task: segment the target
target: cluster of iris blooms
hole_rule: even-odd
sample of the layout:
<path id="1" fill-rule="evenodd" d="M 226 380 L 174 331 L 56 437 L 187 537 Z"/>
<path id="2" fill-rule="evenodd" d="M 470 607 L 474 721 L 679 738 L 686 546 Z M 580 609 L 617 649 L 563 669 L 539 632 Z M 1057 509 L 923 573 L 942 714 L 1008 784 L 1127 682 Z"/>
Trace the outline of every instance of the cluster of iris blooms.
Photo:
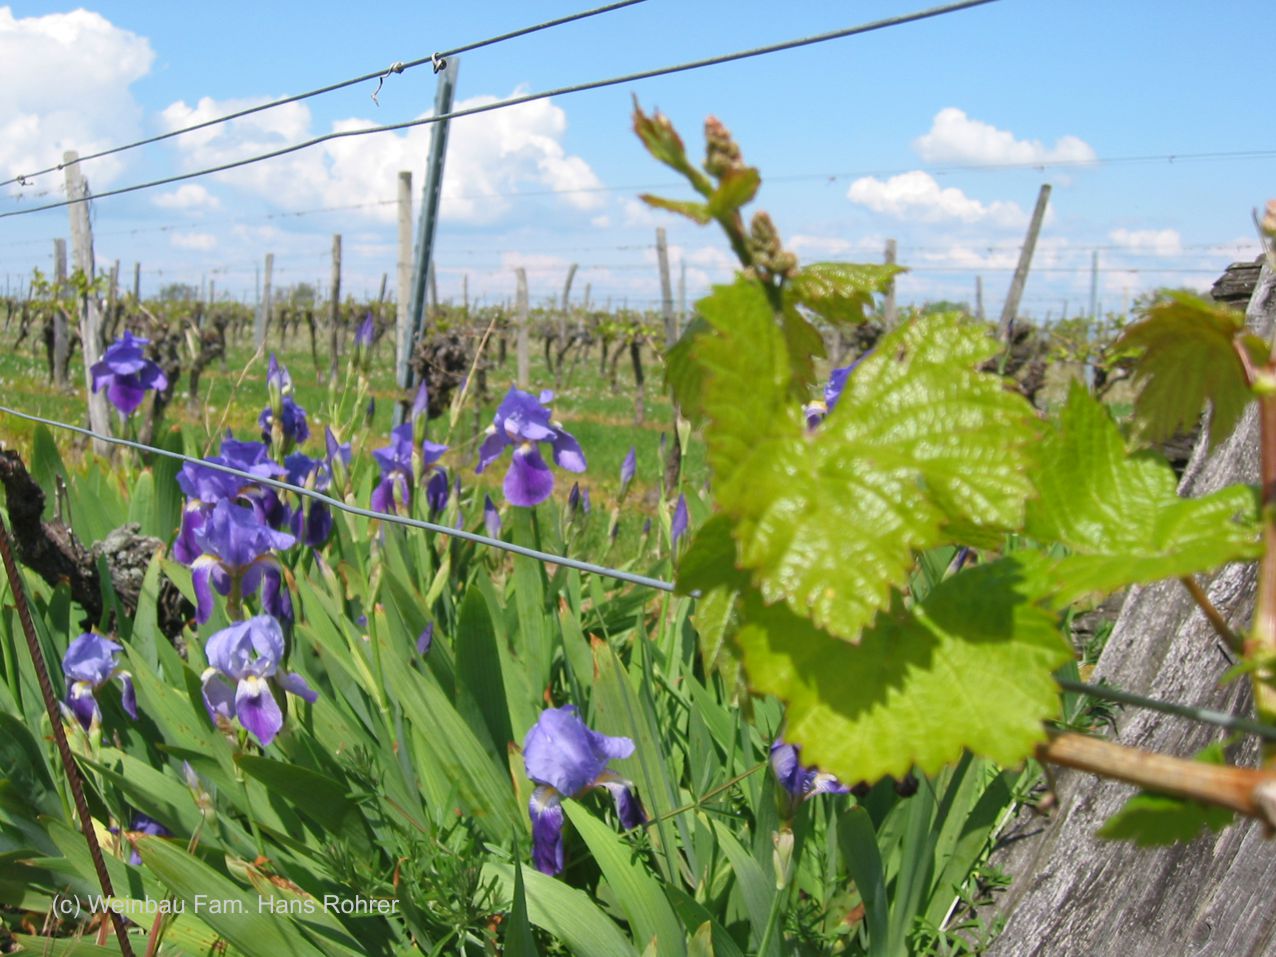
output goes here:
<path id="1" fill-rule="evenodd" d="M 173 557 L 191 566 L 199 625 L 211 618 L 215 592 L 225 598 L 230 625 L 209 637 L 204 650 L 209 664 L 201 679 L 206 710 L 214 725 L 230 730 L 235 720 L 265 748 L 282 729 L 284 716 L 275 693 L 288 691 L 311 703 L 318 697 L 299 674 L 284 670 L 284 627 L 292 624 L 293 611 L 278 553 L 299 544 L 320 548 L 332 533 L 332 516 L 325 503 L 307 498 L 292 506 L 271 487 L 199 464 L 186 463 L 177 480 L 187 499 Z M 574 705 L 546 709 L 523 739 L 526 775 L 536 786 L 529 802 L 535 866 L 547 875 L 563 870 L 562 801 L 601 787 L 611 792 L 622 827 L 639 827 L 647 820 L 631 783 L 609 768 L 609 761 L 629 757 L 635 749 L 631 738 L 606 736 L 587 727 Z M 270 401 L 260 414 L 261 441 L 240 441 L 228 433 L 212 463 L 321 491 L 347 485 L 352 448 L 325 429 L 325 456 L 315 459 L 295 449 L 311 436 L 306 410 L 293 399 L 291 376 L 271 355 L 267 378 Z M 479 451 L 476 471 L 481 473 L 512 447 L 513 453 L 501 487 L 509 504 L 531 508 L 551 496 L 555 479 L 540 450 L 545 445 L 558 468 L 583 474 L 587 462 L 578 441 L 551 416 L 552 393 L 530 394 L 512 387 L 498 408 Z M 382 474 L 370 498 L 370 508 L 392 515 L 410 510 L 413 490 L 424 486 L 428 511 L 434 516 L 446 508 L 451 485 L 440 460 L 448 447 L 427 440 L 428 399 L 424 382 L 415 397 L 409 420 L 392 430 L 389 444 L 371 452 Z M 121 681 L 123 710 L 138 717 L 130 674 L 118 667 L 120 644 L 90 632 L 72 641 L 62 662 L 70 685 L 68 711 L 86 730 L 96 729 L 102 720 L 95 693 L 113 678 Z M 126 332 L 91 369 L 93 391 L 106 389 L 109 400 L 125 418 L 139 407 L 147 391 L 168 388 L 167 376 L 142 351 L 147 342 Z M 796 747 L 776 741 L 770 755 L 787 820 L 803 800 L 817 793 L 846 793 L 835 777 L 801 765 Z M 806 409 L 812 429 L 835 403 L 853 367 L 835 370 L 824 400 Z M 670 532 L 675 548 L 688 530 L 686 497 L 679 495 Z M 490 536 L 500 533 L 501 517 L 490 496 L 484 495 L 483 520 Z M 636 475 L 636 451 L 631 448 L 621 466 L 621 499 Z M 372 341 L 369 318 L 356 335 L 356 351 L 366 353 Z M 244 602 L 260 591 L 263 614 L 247 615 Z M 433 639 L 433 623 L 417 640 L 417 650 L 425 655 Z M 582 505 L 578 486 L 572 487 L 577 508 Z M 619 527 L 613 514 L 612 538 Z"/>

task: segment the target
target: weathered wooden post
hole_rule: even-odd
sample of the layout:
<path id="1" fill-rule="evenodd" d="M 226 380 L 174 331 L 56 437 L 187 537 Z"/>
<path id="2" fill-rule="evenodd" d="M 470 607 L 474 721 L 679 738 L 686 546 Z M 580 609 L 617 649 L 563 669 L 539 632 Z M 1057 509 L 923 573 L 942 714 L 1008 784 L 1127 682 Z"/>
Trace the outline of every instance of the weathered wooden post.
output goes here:
<path id="1" fill-rule="evenodd" d="M 412 281 L 412 227 L 411 188 L 412 175 L 410 171 L 400 171 L 398 175 L 398 240 L 395 363 L 396 372 L 407 367 L 408 355 L 411 341 L 410 322 L 410 304 Z"/>
<path id="2" fill-rule="evenodd" d="M 51 362 L 51 374 L 55 387 L 62 388 L 68 385 L 68 371 L 70 348 L 70 341 L 67 314 L 63 305 L 67 275 L 67 253 L 65 239 L 55 238 L 54 245 L 53 312 L 51 319 L 53 326 L 53 342 Z"/>
<path id="3" fill-rule="evenodd" d="M 1269 889 L 1276 883 L 1276 856 L 1257 819 L 1241 819 L 1224 831 L 1166 847 L 1138 848 L 1129 842 L 1100 840 L 1094 833 L 1134 792 L 1128 785 L 1064 769 L 1056 778 L 1057 811 L 1046 821 L 1024 809 L 991 862 L 1014 879 L 1009 892 L 997 904 L 1009 922 L 989 952 L 997 957 L 1160 957 L 1164 955 L 1269 955 L 1274 953 Z M 1181 582 L 1172 580 L 1130 590 L 1091 681 L 1107 680 L 1130 692 L 1248 717 L 1253 713 L 1249 681 L 1221 681 L 1232 669 L 1232 657 Z M 1258 482 L 1259 442 L 1257 408 L 1253 403 L 1232 436 L 1211 452 L 1207 429 L 1203 429 L 1180 485 L 1181 495 L 1199 497 L 1231 484 Z M 1116 719 L 1116 737 L 1143 748 L 1187 758 L 1226 736 L 1218 728 L 1133 709 Z M 1198 582 L 1233 630 L 1244 630 L 1253 613 L 1257 577 L 1255 564 L 1237 562 Z M 1276 326 L 1276 272 L 1264 267 L 1247 309 L 1247 327 L 1266 341 Z M 1229 746 L 1229 761 L 1241 766 L 1258 766 L 1259 750 L 1255 737 Z"/>
<path id="4" fill-rule="evenodd" d="M 272 278 L 274 258 L 273 253 L 267 253 L 265 257 L 264 275 L 261 298 L 256 316 L 254 335 L 254 344 L 257 349 L 261 349 L 265 346 L 267 329 L 270 321 L 272 292 Z"/>
<path id="5" fill-rule="evenodd" d="M 1005 341 L 1009 338 L 1013 322 L 1017 314 L 1033 256 L 1051 192 L 1051 184 L 1043 184 L 1040 189 L 1036 204 L 1000 319 L 998 331 L 999 338 Z"/>
<path id="6" fill-rule="evenodd" d="M 101 309 L 92 287 L 95 274 L 95 266 L 89 202 L 90 193 L 87 181 L 82 176 L 76 151 L 65 151 L 63 161 L 67 197 L 70 202 L 69 209 L 74 264 L 89 285 L 80 302 L 80 330 L 88 401 L 89 419 L 92 431 L 108 437 L 112 432 L 108 402 L 105 391 L 96 392 L 92 390 L 91 366 L 100 360 L 103 348 L 101 333 Z M 110 443 L 102 439 L 93 439 L 93 448 L 98 455 L 109 457 L 112 447 Z"/>
<path id="7" fill-rule="evenodd" d="M 527 389 L 530 379 L 528 287 L 525 268 L 519 267 L 515 269 L 517 283 L 516 304 L 516 383 L 519 389 Z"/>
<path id="8" fill-rule="evenodd" d="M 334 234 L 332 245 L 332 259 L 329 314 L 329 336 L 330 358 L 328 373 L 328 381 L 334 381 L 337 375 L 339 346 L 341 329 L 341 278 L 342 238 L 340 234 Z"/>

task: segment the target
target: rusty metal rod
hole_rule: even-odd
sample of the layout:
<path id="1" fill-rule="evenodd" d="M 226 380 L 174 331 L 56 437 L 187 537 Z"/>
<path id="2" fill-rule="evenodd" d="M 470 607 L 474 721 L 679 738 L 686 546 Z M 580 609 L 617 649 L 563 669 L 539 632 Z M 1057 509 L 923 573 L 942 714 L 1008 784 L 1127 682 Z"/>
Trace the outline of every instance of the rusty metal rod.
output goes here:
<path id="1" fill-rule="evenodd" d="M 12 545 L 4 519 L 0 516 L 0 552 L 39 685 L 80 823 L 104 898 L 114 898 L 114 893 L 84 794 L 83 781 L 66 737 L 59 705 L 53 691 L 47 664 L 37 639 L 23 584 L 14 557 Z M 122 954 L 126 957 L 134 957 L 122 915 L 108 908 Z"/>

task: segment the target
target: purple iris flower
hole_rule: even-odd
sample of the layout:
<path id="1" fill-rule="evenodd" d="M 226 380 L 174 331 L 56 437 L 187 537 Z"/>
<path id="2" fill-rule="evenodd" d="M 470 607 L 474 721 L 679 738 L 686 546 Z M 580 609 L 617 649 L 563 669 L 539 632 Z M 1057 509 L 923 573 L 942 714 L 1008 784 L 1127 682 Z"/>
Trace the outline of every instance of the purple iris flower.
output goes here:
<path id="1" fill-rule="evenodd" d="M 787 818 L 791 818 L 800 804 L 814 795 L 826 793 L 845 794 L 850 792 L 850 788 L 840 782 L 834 775 L 820 771 L 813 766 L 803 766 L 799 761 L 799 747 L 777 740 L 771 745 L 770 756 L 771 768 L 782 790 L 780 796 Z"/>
<path id="2" fill-rule="evenodd" d="M 433 622 L 429 622 L 417 640 L 416 647 L 418 654 L 425 655 L 431 650 L 435 627 Z"/>
<path id="3" fill-rule="evenodd" d="M 484 499 L 483 517 L 487 533 L 489 537 L 495 538 L 499 537 L 501 531 L 502 525 L 501 517 L 497 508 L 489 495 L 485 494 Z"/>
<path id="4" fill-rule="evenodd" d="M 116 667 L 116 659 L 123 648 L 118 643 L 94 633 L 84 633 L 71 642 L 64 655 L 62 663 L 65 676 L 71 682 L 67 706 L 86 732 L 101 722 L 101 712 L 95 697 L 96 690 L 113 678 L 118 678 L 122 687 L 122 704 L 127 714 L 135 720 L 138 716 L 135 693 L 130 674 Z"/>
<path id="5" fill-rule="evenodd" d="M 680 494 L 673 516 L 671 526 L 671 545 L 676 548 L 678 543 L 688 530 L 689 516 L 685 495 Z"/>
<path id="6" fill-rule="evenodd" d="M 209 666 L 202 675 L 203 696 L 210 719 L 216 726 L 220 717 L 228 722 L 236 718 L 263 746 L 268 746 L 282 727 L 283 715 L 270 685 L 270 678 L 281 688 L 313 703 L 318 697 L 299 674 L 278 670 L 284 651 L 284 639 L 279 623 L 270 615 L 260 615 L 232 625 L 216 633 L 208 640 L 205 651 Z"/>
<path id="7" fill-rule="evenodd" d="M 510 446 L 514 446 L 513 460 L 502 485 L 509 503 L 519 506 L 530 507 L 546 500 L 552 492 L 554 482 L 553 475 L 538 449 L 538 443 L 551 442 L 553 461 L 561 468 L 577 473 L 585 472 L 586 462 L 581 447 L 574 437 L 558 424 L 550 422 L 550 410 L 543 405 L 552 398 L 552 393 L 543 392 L 539 401 L 527 392 L 512 387 L 499 407 L 479 452 L 479 460 L 476 471 L 481 473 Z"/>
<path id="8" fill-rule="evenodd" d="M 851 374 L 860 363 L 872 352 L 871 348 L 845 367 L 833 369 L 828 382 L 825 387 L 822 400 L 816 400 L 805 405 L 803 410 L 806 417 L 808 430 L 812 430 L 820 424 L 823 420 L 836 406 Z"/>
<path id="9" fill-rule="evenodd" d="M 172 833 L 165 826 L 144 814 L 138 812 L 134 814 L 130 830 L 126 835 L 132 847 L 129 859 L 129 863 L 134 866 L 142 865 L 142 859 L 134 844 L 134 836 L 140 834 L 162 837 L 171 837 Z"/>
<path id="10" fill-rule="evenodd" d="M 631 446 L 622 463 L 620 471 L 620 495 L 622 499 L 627 492 L 636 474 L 636 448 Z"/>
<path id="11" fill-rule="evenodd" d="M 414 485 L 414 458 L 413 423 L 405 422 L 391 431 L 391 444 L 371 452 L 381 470 L 382 479 L 372 493 L 370 506 L 373 510 L 388 513 L 396 513 L 401 507 L 406 511 L 411 499 L 411 491 Z M 432 513 L 441 512 L 448 499 L 450 486 L 446 471 L 437 463 L 448 447 L 425 440 L 420 444 L 421 475 L 429 474 L 426 490 L 427 502 Z"/>
<path id="12" fill-rule="evenodd" d="M 157 364 L 144 356 L 142 347 L 148 344 L 149 340 L 132 336 L 126 329 L 121 338 L 107 347 L 100 360 L 91 366 L 92 391 L 95 393 L 106 387 L 108 400 L 125 416 L 130 415 L 141 403 L 148 390 L 162 391 L 168 387 L 167 377 Z"/>
<path id="13" fill-rule="evenodd" d="M 291 619 L 291 602 L 282 583 L 281 566 L 271 550 L 290 548 L 295 542 L 294 536 L 264 526 L 251 509 L 221 499 L 215 506 L 202 528 L 195 532 L 195 540 L 202 553 L 193 563 L 193 584 L 197 600 L 197 623 L 205 623 L 211 614 L 213 601 L 209 582 L 222 596 L 231 595 L 232 586 L 237 584 L 240 597 L 254 594 L 264 579 L 263 605 L 271 613 L 286 619 Z"/>
<path id="14" fill-rule="evenodd" d="M 331 534 L 333 523 L 331 511 L 326 503 L 305 496 L 301 505 L 291 514 L 290 529 L 293 535 L 305 545 L 316 548 L 322 546 Z M 294 452 L 284 460 L 288 481 L 292 484 L 325 492 L 330 484 L 330 474 L 323 460 L 312 459 L 303 453 Z"/>
<path id="15" fill-rule="evenodd" d="M 574 482 L 569 492 L 568 496 L 567 505 L 569 513 L 574 514 L 580 509 L 581 501 L 581 490 L 578 482 Z"/>
<path id="16" fill-rule="evenodd" d="M 301 444 L 305 442 L 310 433 L 305 409 L 295 402 L 289 394 L 281 398 L 280 420 L 282 425 L 284 439 L 295 444 Z M 264 442 L 271 442 L 274 417 L 273 410 L 267 405 L 261 412 L 258 422 Z"/>
<path id="17" fill-rule="evenodd" d="M 530 799 L 529 810 L 533 832 L 533 861 L 537 869 L 546 874 L 558 874 L 563 868 L 562 826 L 564 816 L 561 805 L 562 798 L 578 796 L 591 788 L 604 787 L 612 794 L 622 826 L 627 830 L 645 823 L 645 815 L 630 783 L 606 767 L 609 760 L 626 758 L 634 752 L 634 743 L 627 737 L 611 737 L 588 728 L 580 718 L 576 706 L 545 710 L 526 736 L 523 746 L 526 774 L 537 786 Z"/>
<path id="18" fill-rule="evenodd" d="M 279 364 L 272 352 L 269 362 L 267 383 L 270 401 L 260 414 L 259 419 L 263 442 L 273 444 L 277 441 L 286 448 L 303 443 L 309 436 L 309 428 L 305 410 L 292 399 L 292 380 L 286 368 Z"/>
<path id="19" fill-rule="evenodd" d="M 354 342 L 356 348 L 362 350 L 366 350 L 372 343 L 374 335 L 374 325 L 372 313 L 368 312 L 365 316 L 355 335 Z"/>
<path id="20" fill-rule="evenodd" d="M 276 392 L 281 395 L 289 394 L 292 390 L 292 380 L 286 367 L 278 363 L 275 355 L 272 351 L 269 358 L 268 365 L 267 385 L 272 395 Z"/>
<path id="21" fill-rule="evenodd" d="M 181 528 L 173 549 L 174 557 L 185 564 L 191 564 L 203 551 L 196 541 L 196 534 L 204 525 L 216 502 L 223 500 L 235 501 L 245 497 L 260 517 L 276 527 L 286 523 L 288 511 L 271 488 L 254 484 L 251 480 L 195 463 L 185 463 L 177 475 L 178 485 L 187 497 Z M 268 447 L 261 442 L 236 440 L 228 433 L 221 446 L 221 454 L 208 458 L 209 462 L 228 466 L 265 478 L 285 477 L 287 470 L 269 458 Z"/>

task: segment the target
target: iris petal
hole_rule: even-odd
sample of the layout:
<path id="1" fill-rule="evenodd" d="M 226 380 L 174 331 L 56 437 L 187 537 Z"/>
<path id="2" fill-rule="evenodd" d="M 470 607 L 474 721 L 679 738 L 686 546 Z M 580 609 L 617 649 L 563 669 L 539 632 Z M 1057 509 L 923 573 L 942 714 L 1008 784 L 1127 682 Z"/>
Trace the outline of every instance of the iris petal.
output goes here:
<path id="1" fill-rule="evenodd" d="M 552 444 L 554 462 L 561 468 L 576 473 L 583 473 L 586 469 L 586 463 L 583 451 L 577 440 L 569 433 L 559 427 Z"/>
<path id="2" fill-rule="evenodd" d="M 239 722 L 259 740 L 263 747 L 269 745 L 282 727 L 283 721 L 282 711 L 264 679 L 254 676 L 249 676 L 239 682 L 235 696 L 235 706 Z"/>
<path id="3" fill-rule="evenodd" d="M 640 826 L 646 821 L 646 816 L 639 800 L 632 789 L 632 783 L 622 778 L 613 771 L 605 771 L 596 781 L 597 785 L 607 789 L 613 798 L 622 827 L 627 830 Z"/>
<path id="4" fill-rule="evenodd" d="M 534 445 L 526 445 L 516 450 L 503 484 L 504 493 L 510 503 L 519 506 L 530 507 L 546 500 L 552 492 L 554 483 L 553 474 Z"/>
<path id="5" fill-rule="evenodd" d="M 121 684 L 121 699 L 122 707 L 132 720 L 137 720 L 138 714 L 136 695 L 131 675 L 127 672 L 121 672 L 117 677 Z"/>
<path id="6" fill-rule="evenodd" d="M 317 692 L 312 689 L 301 675 L 295 672 L 281 672 L 276 679 L 284 690 L 296 695 L 309 703 L 314 703 L 318 698 Z"/>
<path id="7" fill-rule="evenodd" d="M 543 785 L 535 789 L 529 802 L 529 813 L 532 825 L 533 839 L 533 862 L 538 871 L 550 875 L 556 875 L 562 871 L 564 862 L 562 838 L 563 814 L 560 795 L 551 787 Z"/>

